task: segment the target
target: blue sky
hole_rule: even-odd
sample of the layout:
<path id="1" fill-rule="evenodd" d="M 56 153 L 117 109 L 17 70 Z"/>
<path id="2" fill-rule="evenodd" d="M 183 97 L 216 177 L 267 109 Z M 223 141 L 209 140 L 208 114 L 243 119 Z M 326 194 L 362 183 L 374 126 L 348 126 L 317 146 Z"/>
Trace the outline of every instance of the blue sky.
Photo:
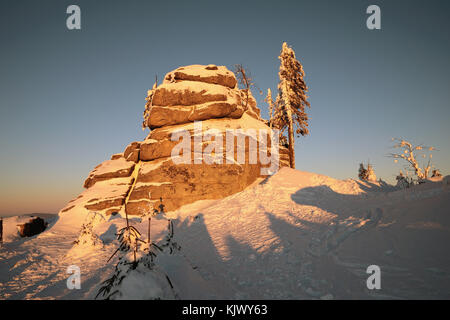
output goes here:
<path id="1" fill-rule="evenodd" d="M 311 104 L 310 115 L 310 135 L 296 140 L 296 169 L 324 174 L 341 179 L 356 177 L 359 163 L 368 160 L 374 165 L 377 176 L 391 182 L 402 167 L 386 157 L 393 137 L 404 137 L 414 142 L 435 145 L 440 151 L 433 155 L 435 165 L 446 175 L 450 170 L 449 115 L 450 27 L 447 21 L 450 5 L 448 1 L 176 1 L 169 2 L 133 1 L 6 1 L 0 3 L 0 148 L 1 183 L 0 188 L 0 214 L 31 212 L 56 212 L 81 192 L 83 182 L 91 169 L 114 153 L 121 152 L 129 142 L 144 139 L 147 133 L 140 128 L 147 90 L 153 85 L 155 74 L 161 79 L 166 73 L 182 65 L 197 64 L 218 64 L 232 68 L 234 64 L 242 64 L 250 70 L 256 85 L 265 92 L 269 88 L 276 91 L 281 44 L 285 41 L 294 49 L 305 70 Z M 82 29 L 71 31 L 66 28 L 66 7 L 76 3 L 81 7 Z M 381 30 L 367 30 L 365 10 L 372 3 L 381 7 Z M 258 93 L 254 91 L 263 115 L 267 117 L 267 107 Z"/>

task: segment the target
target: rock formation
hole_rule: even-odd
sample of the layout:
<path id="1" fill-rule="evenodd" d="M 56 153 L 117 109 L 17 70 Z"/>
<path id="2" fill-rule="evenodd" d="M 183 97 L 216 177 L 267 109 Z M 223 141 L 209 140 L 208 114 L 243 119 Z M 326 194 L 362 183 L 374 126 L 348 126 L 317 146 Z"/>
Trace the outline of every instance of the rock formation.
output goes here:
<path id="1" fill-rule="evenodd" d="M 206 65 L 194 65 L 179 68 L 165 75 L 163 83 L 148 92 L 146 109 L 144 113 L 144 125 L 152 130 L 144 141 L 131 142 L 122 153 L 112 155 L 111 159 L 99 164 L 89 175 L 84 183 L 85 191 L 77 198 L 71 201 L 61 212 L 81 209 L 91 211 L 98 211 L 108 214 L 124 210 L 130 215 L 143 215 L 158 207 L 162 197 L 167 211 L 176 209 L 183 205 L 199 200 L 222 198 L 243 190 L 261 176 L 261 168 L 269 166 L 248 160 L 255 154 L 260 159 L 252 137 L 240 141 L 238 137 L 227 140 L 227 132 L 252 129 L 258 132 L 271 132 L 265 121 L 260 116 L 260 111 L 253 96 L 238 88 L 235 75 L 224 66 Z M 181 142 L 172 135 L 181 132 L 189 133 L 189 142 L 192 162 L 186 163 L 175 163 L 171 155 L 173 148 Z M 280 146 L 278 167 L 289 165 L 289 159 L 287 149 Z M 270 138 L 266 144 L 262 143 L 257 144 L 259 150 L 271 155 L 271 143 Z M 195 162 L 199 157 L 205 159 L 204 152 L 208 149 L 213 157 L 213 163 Z M 245 162 L 240 161 L 237 154 L 242 146 L 245 156 Z M 212 139 L 203 139 L 212 133 L 216 134 Z M 227 151 L 234 151 L 231 160 Z M 179 156 L 188 155 L 183 149 Z M 221 143 L 219 139 L 217 134 L 223 138 Z M 200 140 L 194 140 L 200 135 Z"/>
<path id="2" fill-rule="evenodd" d="M 18 227 L 18 231 L 21 237 L 30 237 L 40 233 L 44 231 L 46 228 L 48 224 L 45 220 L 39 217 L 38 217 L 30 219 L 28 222 L 22 224 L 18 224 L 17 227 Z"/>

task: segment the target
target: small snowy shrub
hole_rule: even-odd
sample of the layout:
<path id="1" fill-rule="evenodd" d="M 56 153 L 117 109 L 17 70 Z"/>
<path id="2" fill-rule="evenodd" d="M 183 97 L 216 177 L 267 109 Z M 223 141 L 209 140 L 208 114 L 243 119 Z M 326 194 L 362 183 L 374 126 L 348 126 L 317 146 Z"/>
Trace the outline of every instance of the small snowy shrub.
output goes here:
<path id="1" fill-rule="evenodd" d="M 100 296 L 105 299 L 111 299 L 115 300 L 122 299 L 176 299 L 177 295 L 169 278 L 164 271 L 155 262 L 158 253 L 167 253 L 171 254 L 176 250 L 180 249 L 179 245 L 173 240 L 173 224 L 169 219 L 168 228 L 168 233 L 165 237 L 160 245 L 145 242 L 140 239 L 140 233 L 133 226 L 128 226 L 120 230 L 118 237 L 120 245 L 113 256 L 120 251 L 119 261 L 111 278 L 103 282 L 95 298 Z"/>
<path id="2" fill-rule="evenodd" d="M 430 177 L 442 177 L 442 175 L 438 169 L 434 169 L 432 172 L 432 176 Z"/>
<path id="3" fill-rule="evenodd" d="M 406 175 L 406 177 L 401 170 L 399 174 L 396 178 L 397 182 L 397 187 L 401 188 L 402 189 L 408 188 L 412 186 L 413 186 L 414 183 L 412 179 Z"/>
<path id="4" fill-rule="evenodd" d="M 377 180 L 375 173 L 371 164 L 369 163 L 368 162 L 367 169 L 365 168 L 363 163 L 360 163 L 360 166 L 358 176 L 362 181 L 376 182 Z"/>
<path id="5" fill-rule="evenodd" d="M 99 223 L 103 220 L 105 220 L 103 216 L 96 212 L 90 212 L 86 218 L 86 222 L 82 224 L 79 236 L 74 242 L 75 245 L 97 246 L 101 246 L 103 243 L 99 237 L 93 232 L 93 228 Z"/>

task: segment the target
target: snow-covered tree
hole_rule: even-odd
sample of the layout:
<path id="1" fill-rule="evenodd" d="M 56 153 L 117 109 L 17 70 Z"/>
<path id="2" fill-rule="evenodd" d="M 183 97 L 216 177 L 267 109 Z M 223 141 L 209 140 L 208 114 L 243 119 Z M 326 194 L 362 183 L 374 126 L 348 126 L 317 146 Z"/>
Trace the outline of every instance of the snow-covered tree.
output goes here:
<path id="1" fill-rule="evenodd" d="M 360 165 L 358 175 L 359 178 L 364 181 L 365 180 L 367 180 L 367 171 L 363 164 L 364 163 L 360 163 Z"/>
<path id="2" fill-rule="evenodd" d="M 117 234 L 119 243 L 119 247 L 108 260 L 109 261 L 119 252 L 119 260 L 111 277 L 103 282 L 95 298 L 100 296 L 106 299 L 172 299 L 177 297 L 176 293 L 170 279 L 161 267 L 157 265 L 155 260 L 159 254 L 166 254 L 171 255 L 182 249 L 174 239 L 174 230 L 173 223 L 169 218 L 168 223 L 168 232 L 162 241 L 157 244 L 150 241 L 150 225 L 151 217 L 160 214 L 164 214 L 164 206 L 162 198 L 160 196 L 159 212 L 156 208 L 152 213 L 148 213 L 149 219 L 149 237 L 148 242 L 141 240 L 141 233 L 131 224 L 126 214 L 126 227 L 122 228 Z"/>
<path id="3" fill-rule="evenodd" d="M 398 176 L 396 177 L 397 183 L 397 187 L 401 188 L 402 189 L 408 188 L 414 184 L 412 178 L 408 177 L 408 174 L 404 175 L 402 171 L 400 169 L 400 172 Z"/>
<path id="4" fill-rule="evenodd" d="M 274 126 L 283 131 L 286 127 L 288 131 L 289 146 L 290 166 L 295 169 L 294 136 L 294 126 L 296 126 L 295 133 L 303 136 L 309 134 L 308 125 L 308 116 L 305 110 L 305 106 L 310 107 L 310 103 L 308 102 L 306 93 L 308 89 L 304 80 L 304 74 L 303 67 L 300 62 L 296 59 L 294 51 L 284 41 L 279 58 L 280 60 L 278 95 L 274 119 Z"/>
<path id="5" fill-rule="evenodd" d="M 376 182 L 377 180 L 374 170 L 371 164 L 369 163 L 368 162 L 367 169 L 365 168 L 363 163 L 360 163 L 359 172 L 358 177 L 363 181 Z"/>
<path id="6" fill-rule="evenodd" d="M 84 223 L 82 224 L 80 232 L 78 238 L 74 242 L 75 245 L 82 246 L 102 246 L 103 244 L 102 240 L 93 232 L 93 228 L 101 222 L 105 221 L 105 218 L 100 213 L 96 212 L 89 212 Z"/>
<path id="7" fill-rule="evenodd" d="M 274 102 L 271 89 L 269 87 L 266 97 L 264 101 L 268 103 L 269 107 L 269 119 L 266 124 L 272 129 L 277 129 L 279 132 L 279 144 L 287 148 L 288 148 L 288 143 L 286 138 L 285 133 L 287 126 L 282 126 L 283 122 L 279 120 L 283 117 L 284 111 L 277 107 L 280 103 L 280 97 L 278 93 Z"/>
<path id="8" fill-rule="evenodd" d="M 442 175 L 439 170 L 440 169 L 434 169 L 432 172 L 432 176 L 430 177 L 442 177 Z"/>
<path id="9" fill-rule="evenodd" d="M 160 203 L 158 207 L 159 208 L 159 212 L 155 207 L 153 210 L 153 212 L 149 212 L 147 215 L 148 219 L 148 243 L 152 242 L 151 241 L 150 231 L 151 227 L 151 221 L 152 217 L 156 216 L 159 214 L 164 214 L 164 210 L 165 206 L 163 203 L 162 197 L 160 197 Z M 151 198 L 150 196 L 150 192 L 149 194 L 149 198 Z"/>
<path id="10" fill-rule="evenodd" d="M 156 259 L 159 254 L 166 254 L 171 255 L 180 250 L 180 246 L 174 241 L 174 232 L 172 220 L 168 220 L 168 233 L 159 244 L 151 243 L 146 243 L 140 239 L 140 233 L 133 226 L 128 226 L 120 230 L 118 236 L 120 243 L 119 247 L 110 259 L 119 251 L 119 260 L 112 276 L 103 282 L 96 296 L 106 299 L 172 299 L 178 298 L 171 281 L 163 269 L 157 263 Z"/>
<path id="11" fill-rule="evenodd" d="M 267 90 L 267 95 L 264 101 L 268 103 L 269 107 L 269 126 L 271 130 L 273 126 L 273 114 L 274 106 L 275 102 L 273 100 L 271 90 L 269 87 Z"/>
<path id="12" fill-rule="evenodd" d="M 413 144 L 403 139 L 394 138 L 391 140 L 396 142 L 393 147 L 402 151 L 399 153 L 392 153 L 388 155 L 393 158 L 394 158 L 394 162 L 398 163 L 398 159 L 402 159 L 406 161 L 410 166 L 412 171 L 416 176 L 419 182 L 419 183 L 427 179 L 430 171 L 432 167 L 431 161 L 432 155 L 431 151 L 436 150 L 434 147 L 428 147 L 421 145 L 414 146 Z M 427 165 L 423 164 L 421 168 L 418 159 L 416 158 L 421 157 L 425 159 L 428 158 Z"/>

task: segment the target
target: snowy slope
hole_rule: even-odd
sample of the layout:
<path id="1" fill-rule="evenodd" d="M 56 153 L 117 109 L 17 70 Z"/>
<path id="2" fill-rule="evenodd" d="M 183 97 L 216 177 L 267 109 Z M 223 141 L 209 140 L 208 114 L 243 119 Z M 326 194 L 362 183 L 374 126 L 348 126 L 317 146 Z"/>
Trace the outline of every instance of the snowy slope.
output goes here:
<path id="1" fill-rule="evenodd" d="M 404 190 L 397 190 L 390 185 L 352 180 L 336 180 L 326 176 L 284 168 L 272 177 L 259 181 L 241 192 L 220 200 L 199 201 L 152 219 L 151 236 L 156 243 L 166 234 L 167 219 L 173 219 L 175 238 L 182 249 L 174 255 L 162 255 L 157 258 L 157 263 L 171 279 L 179 299 L 317 299 L 380 299 L 450 298 L 450 191 L 449 180 L 431 182 Z M 59 215 L 58 221 L 42 234 L 28 239 L 11 238 L 0 250 L 0 299 L 67 299 L 94 298 L 101 282 L 111 275 L 118 258 L 107 261 L 119 244 L 113 235 L 127 223 L 122 216 L 96 217 L 81 211 Z M 366 286 L 366 267 L 374 264 L 381 267 L 381 290 L 368 290 Z M 100 241 L 79 245 L 72 244 L 79 236 L 81 225 L 90 219 L 94 221 L 93 234 Z M 80 290 L 70 290 L 66 288 L 67 267 L 74 264 L 80 266 L 82 286 Z M 146 240 L 148 219 L 133 218 L 132 223 Z M 130 297 L 140 297 L 147 288 L 136 285 L 136 292 L 128 290 Z M 16 222 L 5 220 L 6 225 Z"/>

